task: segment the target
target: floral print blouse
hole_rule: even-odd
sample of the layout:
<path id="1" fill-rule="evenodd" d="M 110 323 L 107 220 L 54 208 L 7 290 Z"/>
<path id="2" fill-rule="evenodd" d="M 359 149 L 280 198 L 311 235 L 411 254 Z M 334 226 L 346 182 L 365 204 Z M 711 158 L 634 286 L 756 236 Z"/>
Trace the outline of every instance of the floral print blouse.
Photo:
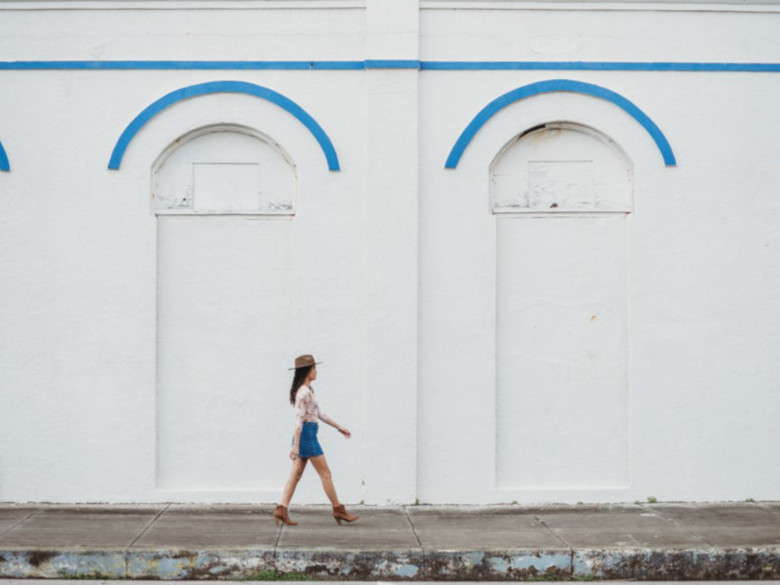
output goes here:
<path id="1" fill-rule="evenodd" d="M 332 424 L 331 419 L 320 410 L 317 400 L 311 388 L 307 385 L 303 385 L 296 391 L 295 406 L 295 413 L 296 431 L 302 429 L 304 422 L 315 422 L 319 419 L 327 423 Z"/>

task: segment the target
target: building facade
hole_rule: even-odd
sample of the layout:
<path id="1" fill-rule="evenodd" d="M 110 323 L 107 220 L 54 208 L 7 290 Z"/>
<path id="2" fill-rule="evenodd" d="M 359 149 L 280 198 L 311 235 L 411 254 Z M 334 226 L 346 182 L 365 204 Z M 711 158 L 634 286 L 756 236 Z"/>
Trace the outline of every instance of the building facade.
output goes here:
<path id="1" fill-rule="evenodd" d="M 1 0 L 0 16 L 0 501 L 115 502 L 275 502 L 286 478 L 293 419 L 288 397 L 293 356 L 310 352 L 323 361 L 315 387 L 323 410 L 354 433 L 349 442 L 322 424 L 321 439 L 345 503 L 495 503 L 777 499 L 780 470 L 773 462 L 780 429 L 780 152 L 780 4 L 766 3 L 537 2 L 472 0 Z M 317 477 L 309 470 L 295 501 L 324 501 Z"/>

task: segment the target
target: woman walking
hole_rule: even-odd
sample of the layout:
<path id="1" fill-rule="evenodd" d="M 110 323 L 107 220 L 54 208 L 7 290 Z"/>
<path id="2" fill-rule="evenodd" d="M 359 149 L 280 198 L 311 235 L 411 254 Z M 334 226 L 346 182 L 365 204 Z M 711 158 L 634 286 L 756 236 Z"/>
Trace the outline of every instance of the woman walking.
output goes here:
<path id="1" fill-rule="evenodd" d="M 352 522 L 360 518 L 347 512 L 344 505 L 339 502 L 333 482 L 331 473 L 321 447 L 317 439 L 318 419 L 332 426 L 348 439 L 352 436 L 349 430 L 339 425 L 320 410 L 311 385 L 317 376 L 316 363 L 312 355 L 302 355 L 295 358 L 295 372 L 290 392 L 290 402 L 295 408 L 296 427 L 289 456 L 293 460 L 291 472 L 285 486 L 281 502 L 275 507 L 274 520 L 277 526 L 280 521 L 287 525 L 298 525 L 288 517 L 288 506 L 309 459 L 319 475 L 324 489 L 333 507 L 333 516 L 339 525 L 343 521 Z"/>

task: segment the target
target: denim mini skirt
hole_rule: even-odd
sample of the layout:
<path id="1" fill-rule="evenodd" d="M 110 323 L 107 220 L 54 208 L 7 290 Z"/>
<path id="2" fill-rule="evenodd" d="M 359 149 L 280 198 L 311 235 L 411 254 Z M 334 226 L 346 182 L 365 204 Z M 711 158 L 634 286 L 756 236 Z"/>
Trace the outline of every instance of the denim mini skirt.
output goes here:
<path id="1" fill-rule="evenodd" d="M 312 422 L 304 422 L 301 432 L 299 443 L 299 449 L 298 456 L 302 458 L 307 458 L 319 456 L 324 454 L 322 449 L 317 439 L 318 423 Z M 294 436 L 293 438 L 293 445 L 294 443 Z"/>

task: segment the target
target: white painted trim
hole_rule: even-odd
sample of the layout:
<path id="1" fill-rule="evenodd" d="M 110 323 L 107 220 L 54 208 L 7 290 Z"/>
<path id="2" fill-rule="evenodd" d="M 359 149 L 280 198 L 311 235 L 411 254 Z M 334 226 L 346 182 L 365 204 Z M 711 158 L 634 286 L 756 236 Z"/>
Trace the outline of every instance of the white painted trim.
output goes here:
<path id="1" fill-rule="evenodd" d="M 435 10 L 475 10 L 614 11 L 683 12 L 758 13 L 780 13 L 780 2 L 776 0 L 754 0 L 749 4 L 731 3 L 731 0 L 688 0 L 679 3 L 675 0 L 662 1 L 654 0 L 625 0 L 618 2 L 574 2 L 563 0 L 532 1 L 520 0 L 421 0 L 420 11 Z M 366 0 L 0 0 L 0 10 L 30 11 L 41 10 L 265 10 L 336 10 L 351 9 L 366 10 Z"/>
<path id="2" fill-rule="evenodd" d="M 305 10 L 365 9 L 365 0 L 16 0 L 8 1 L 0 0 L 0 10 L 34 11 L 39 10 L 203 10 Z"/>
<path id="3" fill-rule="evenodd" d="M 532 1 L 454 0 L 421 0 L 420 10 L 505 10 L 596 11 L 639 11 L 662 12 L 726 12 L 749 13 L 780 13 L 780 4 L 775 0 L 757 0 L 750 4 L 739 4 L 729 3 L 729 0 L 707 0 L 700 3 L 688 1 L 678 3 L 674 0 L 666 2 L 639 0 L 625 0 L 621 2 L 572 2 L 564 0 Z"/>

